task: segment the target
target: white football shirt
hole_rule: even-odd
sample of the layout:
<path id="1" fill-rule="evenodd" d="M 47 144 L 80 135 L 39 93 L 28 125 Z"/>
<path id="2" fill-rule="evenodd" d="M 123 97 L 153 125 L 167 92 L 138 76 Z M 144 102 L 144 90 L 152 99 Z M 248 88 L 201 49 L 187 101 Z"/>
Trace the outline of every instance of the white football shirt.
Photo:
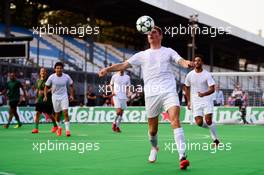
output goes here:
<path id="1" fill-rule="evenodd" d="M 57 99 L 68 98 L 67 87 L 68 85 L 72 85 L 73 83 L 73 81 L 68 74 L 63 73 L 60 77 L 53 73 L 54 74 L 50 75 L 45 84 L 47 86 L 51 86 L 52 90 L 52 96 Z"/>
<path id="2" fill-rule="evenodd" d="M 122 77 L 119 73 L 115 73 L 112 77 L 110 83 L 110 84 L 114 86 L 114 92 L 119 99 L 127 99 L 127 95 L 126 90 L 127 92 L 127 87 L 131 84 L 130 79 L 131 78 L 127 75 L 125 74 L 124 73 Z"/>
<path id="3" fill-rule="evenodd" d="M 181 58 L 177 52 L 170 48 L 162 47 L 158 49 L 148 49 L 135 54 L 131 58 L 126 61 L 133 66 L 141 66 L 141 67 L 143 74 L 144 86 L 145 96 L 148 97 L 162 94 L 163 93 L 169 93 L 171 92 L 176 93 L 176 86 L 175 77 L 172 70 L 172 64 L 176 64 Z"/>
<path id="4" fill-rule="evenodd" d="M 191 88 L 191 103 L 194 104 L 199 104 L 205 102 L 212 102 L 212 95 L 201 97 L 198 96 L 198 92 L 204 93 L 204 92 L 208 91 L 209 87 L 215 85 L 215 82 L 212 76 L 208 71 L 204 70 L 203 71 L 199 73 L 195 72 L 195 70 L 191 70 L 187 75 L 185 81 L 185 85 Z"/>
<path id="5" fill-rule="evenodd" d="M 238 89 L 240 90 L 235 89 L 232 93 L 232 95 L 230 95 L 236 99 L 240 99 L 241 101 L 243 97 L 243 93 L 242 90 Z"/>

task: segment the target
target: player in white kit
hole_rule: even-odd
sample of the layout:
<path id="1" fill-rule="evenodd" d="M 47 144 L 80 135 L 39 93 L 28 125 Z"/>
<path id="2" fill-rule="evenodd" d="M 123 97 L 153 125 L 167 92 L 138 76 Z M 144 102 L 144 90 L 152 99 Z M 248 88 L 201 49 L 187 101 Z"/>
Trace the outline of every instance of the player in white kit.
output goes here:
<path id="1" fill-rule="evenodd" d="M 211 94 L 213 94 L 215 90 L 215 81 L 214 81 L 212 76 L 208 71 L 204 70 L 202 66 L 203 64 L 203 56 L 201 55 L 197 55 L 194 59 L 194 63 L 195 67 L 192 71 L 187 74 L 185 81 L 186 90 L 186 94 L 188 102 L 188 109 L 191 109 L 197 125 L 204 128 L 208 128 L 209 126 L 211 136 L 216 147 L 219 143 L 219 139 L 216 133 L 216 126 L 212 119 L 213 109 L 214 105 L 213 104 L 213 99 Z M 191 96 L 190 94 L 191 91 Z"/>
<path id="2" fill-rule="evenodd" d="M 69 122 L 68 110 L 69 104 L 69 99 L 70 101 L 74 100 L 74 94 L 73 81 L 68 74 L 63 73 L 63 63 L 59 62 L 57 62 L 54 67 L 55 71 L 56 72 L 51 75 L 50 75 L 45 84 L 46 85 L 44 91 L 44 101 L 47 100 L 47 93 L 49 88 L 51 87 L 52 89 L 52 102 L 55 114 L 55 118 L 58 126 L 57 135 L 61 137 L 62 131 L 62 130 L 60 118 L 62 111 L 64 115 L 66 134 L 67 137 L 71 136 L 70 130 L 69 127 L 70 123 Z M 68 99 L 68 94 L 67 89 L 68 85 L 70 88 L 70 96 Z"/>
<path id="3" fill-rule="evenodd" d="M 113 65 L 109 67 L 103 69 L 99 72 L 99 76 L 102 77 L 108 73 L 127 69 L 133 66 L 141 66 L 141 70 L 143 71 L 144 88 L 145 96 L 146 109 L 148 117 L 149 131 L 149 138 L 151 145 L 151 149 L 150 154 L 148 158 L 149 162 L 153 163 L 157 160 L 158 144 L 158 137 L 157 137 L 159 116 L 163 108 L 168 112 L 171 124 L 173 131 L 174 137 L 179 155 L 180 163 L 180 169 L 185 169 L 189 166 L 189 162 L 186 158 L 185 149 L 185 142 L 183 129 L 181 127 L 179 118 L 180 108 L 179 100 L 177 95 L 175 78 L 171 66 L 174 64 L 178 64 L 185 68 L 192 67 L 193 63 L 184 59 L 178 55 L 178 53 L 172 49 L 161 46 L 161 42 L 163 37 L 162 31 L 159 27 L 155 26 L 151 32 L 149 33 L 147 38 L 150 45 L 150 48 L 144 51 L 139 52 L 134 55 L 129 59 L 122 63 Z"/>
<path id="4" fill-rule="evenodd" d="M 114 121 L 112 126 L 112 130 L 115 132 L 121 132 L 120 127 L 121 122 L 124 109 L 126 109 L 127 105 L 127 95 L 128 89 L 131 83 L 130 81 L 130 77 L 128 75 L 124 74 L 124 71 L 119 71 L 112 76 L 110 83 L 111 86 L 112 84 L 112 90 L 113 96 L 114 106 L 116 109 L 116 115 L 117 115 Z"/>

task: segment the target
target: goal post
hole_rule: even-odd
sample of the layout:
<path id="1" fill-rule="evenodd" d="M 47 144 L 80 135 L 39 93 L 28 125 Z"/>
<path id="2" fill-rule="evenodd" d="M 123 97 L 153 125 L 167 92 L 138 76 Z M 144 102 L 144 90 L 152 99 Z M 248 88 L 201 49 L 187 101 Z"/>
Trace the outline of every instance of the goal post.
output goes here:
<path id="1" fill-rule="evenodd" d="M 224 94 L 225 98 L 225 102 L 227 105 L 227 101 L 235 87 L 235 86 L 239 85 L 242 91 L 244 91 L 249 94 L 248 95 L 248 105 L 251 106 L 262 106 L 263 104 L 264 81 L 264 72 L 211 72 L 212 75 L 216 83 L 220 86 L 220 90 L 222 90 Z"/>

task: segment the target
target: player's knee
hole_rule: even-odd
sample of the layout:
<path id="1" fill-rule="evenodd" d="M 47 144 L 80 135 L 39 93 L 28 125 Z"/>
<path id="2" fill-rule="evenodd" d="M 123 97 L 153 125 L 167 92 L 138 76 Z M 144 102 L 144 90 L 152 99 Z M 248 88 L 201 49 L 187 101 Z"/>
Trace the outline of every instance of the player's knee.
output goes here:
<path id="1" fill-rule="evenodd" d="M 154 136 L 156 136 L 157 132 L 157 130 L 155 129 L 150 129 L 149 131 L 149 135 Z"/>
<path id="2" fill-rule="evenodd" d="M 118 115 L 122 115 L 122 109 L 117 109 L 116 115 L 117 114 Z"/>
<path id="3" fill-rule="evenodd" d="M 200 127 L 204 126 L 203 125 L 203 120 L 198 119 L 197 121 L 196 119 L 196 124 Z"/>
<path id="4" fill-rule="evenodd" d="M 62 114 L 63 112 L 63 115 L 68 116 L 68 110 L 63 110 Z"/>
<path id="5" fill-rule="evenodd" d="M 212 123 L 212 119 L 205 119 L 207 125 L 210 126 Z"/>
<path id="6" fill-rule="evenodd" d="M 180 127 L 180 120 L 177 118 L 175 118 L 171 120 L 171 125 L 173 128 L 177 128 Z"/>

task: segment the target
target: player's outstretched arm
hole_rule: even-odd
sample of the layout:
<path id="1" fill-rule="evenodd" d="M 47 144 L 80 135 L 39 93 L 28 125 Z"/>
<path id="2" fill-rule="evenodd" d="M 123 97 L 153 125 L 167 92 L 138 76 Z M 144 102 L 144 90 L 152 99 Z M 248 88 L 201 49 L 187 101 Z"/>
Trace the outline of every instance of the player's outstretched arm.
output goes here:
<path id="1" fill-rule="evenodd" d="M 192 61 L 186 60 L 182 58 L 178 61 L 179 65 L 180 65 L 185 68 L 193 68 L 194 67 L 194 63 Z"/>
<path id="2" fill-rule="evenodd" d="M 100 78 L 101 77 L 104 77 L 107 73 L 111 72 L 115 72 L 125 70 L 131 67 L 131 66 L 126 60 L 125 62 L 117 64 L 112 65 L 112 66 L 101 69 L 98 74 Z"/>

